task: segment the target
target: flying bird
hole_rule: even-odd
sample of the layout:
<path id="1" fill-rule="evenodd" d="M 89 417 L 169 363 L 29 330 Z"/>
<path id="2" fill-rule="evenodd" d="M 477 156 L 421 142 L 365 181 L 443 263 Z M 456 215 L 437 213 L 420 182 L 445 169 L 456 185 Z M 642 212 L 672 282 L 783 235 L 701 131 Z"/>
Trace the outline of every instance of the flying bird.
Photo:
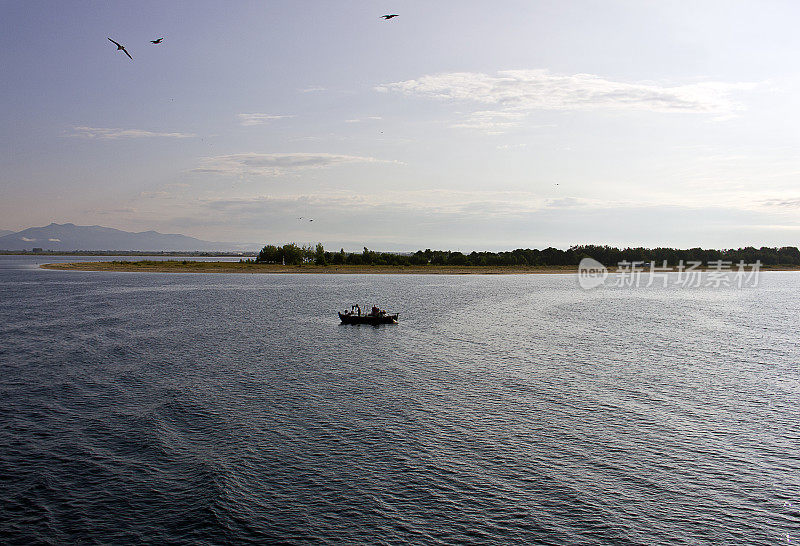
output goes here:
<path id="1" fill-rule="evenodd" d="M 122 50 L 132 61 L 132 58 L 130 54 L 129 54 L 124 46 L 115 41 L 110 38 L 107 39 L 117 46 L 117 50 Z"/>
<path id="2" fill-rule="evenodd" d="M 380 16 L 386 20 L 388 20 L 390 19 L 398 16 L 398 14 L 388 14 L 386 15 L 385 15 Z"/>
<path id="3" fill-rule="evenodd" d="M 149 41 L 153 44 L 160 44 L 162 42 L 163 38 L 164 37 Z"/>

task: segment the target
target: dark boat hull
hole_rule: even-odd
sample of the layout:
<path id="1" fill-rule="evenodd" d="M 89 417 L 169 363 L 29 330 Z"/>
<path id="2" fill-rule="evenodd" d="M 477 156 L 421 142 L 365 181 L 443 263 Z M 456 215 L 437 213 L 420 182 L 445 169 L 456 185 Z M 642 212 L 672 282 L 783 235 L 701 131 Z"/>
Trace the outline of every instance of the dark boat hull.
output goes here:
<path id="1" fill-rule="evenodd" d="M 371 325 L 386 324 L 396 324 L 398 321 L 398 314 L 390 315 L 379 315 L 375 316 L 371 315 L 347 315 L 340 313 L 338 313 L 342 323 L 345 324 L 367 324 Z"/>

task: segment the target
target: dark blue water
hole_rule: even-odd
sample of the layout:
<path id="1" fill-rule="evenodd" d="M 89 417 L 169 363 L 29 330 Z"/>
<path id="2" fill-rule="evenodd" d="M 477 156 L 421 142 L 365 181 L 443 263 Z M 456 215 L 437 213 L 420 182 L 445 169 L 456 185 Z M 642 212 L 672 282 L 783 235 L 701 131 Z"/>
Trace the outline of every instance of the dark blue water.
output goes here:
<path id="1" fill-rule="evenodd" d="M 36 257 L 0 257 L 0 533 L 2 543 L 305 543 L 776 544 L 800 540 L 800 342 L 800 273 L 764 273 L 756 288 L 607 288 L 584 292 L 571 275 L 487 276 L 256 275 L 57 272 L 35 269 Z M 335 312 L 358 302 L 400 312 L 400 325 L 379 327 L 339 325 Z"/>

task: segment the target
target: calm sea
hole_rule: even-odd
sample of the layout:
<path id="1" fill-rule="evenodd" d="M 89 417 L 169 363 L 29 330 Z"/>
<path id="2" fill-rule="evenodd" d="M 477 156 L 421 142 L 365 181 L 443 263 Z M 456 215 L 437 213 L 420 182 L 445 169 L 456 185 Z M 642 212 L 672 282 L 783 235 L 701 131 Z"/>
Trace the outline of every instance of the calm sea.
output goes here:
<path id="1" fill-rule="evenodd" d="M 735 288 L 631 287 L 582 290 L 573 275 L 481 276 L 174 274 L 61 272 L 36 269 L 42 257 L 0 257 L 0 540 L 4 543 L 285 543 L 770 544 L 800 542 L 800 273 L 762 273 L 758 287 Z M 400 312 L 398 326 L 341 326 L 335 312 L 358 302 Z"/>

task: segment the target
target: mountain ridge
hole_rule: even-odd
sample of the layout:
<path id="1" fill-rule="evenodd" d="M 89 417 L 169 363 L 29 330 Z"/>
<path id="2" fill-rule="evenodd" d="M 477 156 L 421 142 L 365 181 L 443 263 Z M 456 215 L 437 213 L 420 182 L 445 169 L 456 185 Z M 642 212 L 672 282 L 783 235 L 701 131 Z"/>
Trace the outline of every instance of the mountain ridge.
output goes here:
<path id="1" fill-rule="evenodd" d="M 179 234 L 165 234 L 152 230 L 137 232 L 130 232 L 98 225 L 82 226 L 71 223 L 60 224 L 52 223 L 46 226 L 29 228 L 16 232 L 11 232 L 0 236 L 0 250 L 30 250 L 34 248 L 56 251 L 115 251 L 237 251 L 258 249 L 258 245 L 237 243 L 207 241 Z"/>

